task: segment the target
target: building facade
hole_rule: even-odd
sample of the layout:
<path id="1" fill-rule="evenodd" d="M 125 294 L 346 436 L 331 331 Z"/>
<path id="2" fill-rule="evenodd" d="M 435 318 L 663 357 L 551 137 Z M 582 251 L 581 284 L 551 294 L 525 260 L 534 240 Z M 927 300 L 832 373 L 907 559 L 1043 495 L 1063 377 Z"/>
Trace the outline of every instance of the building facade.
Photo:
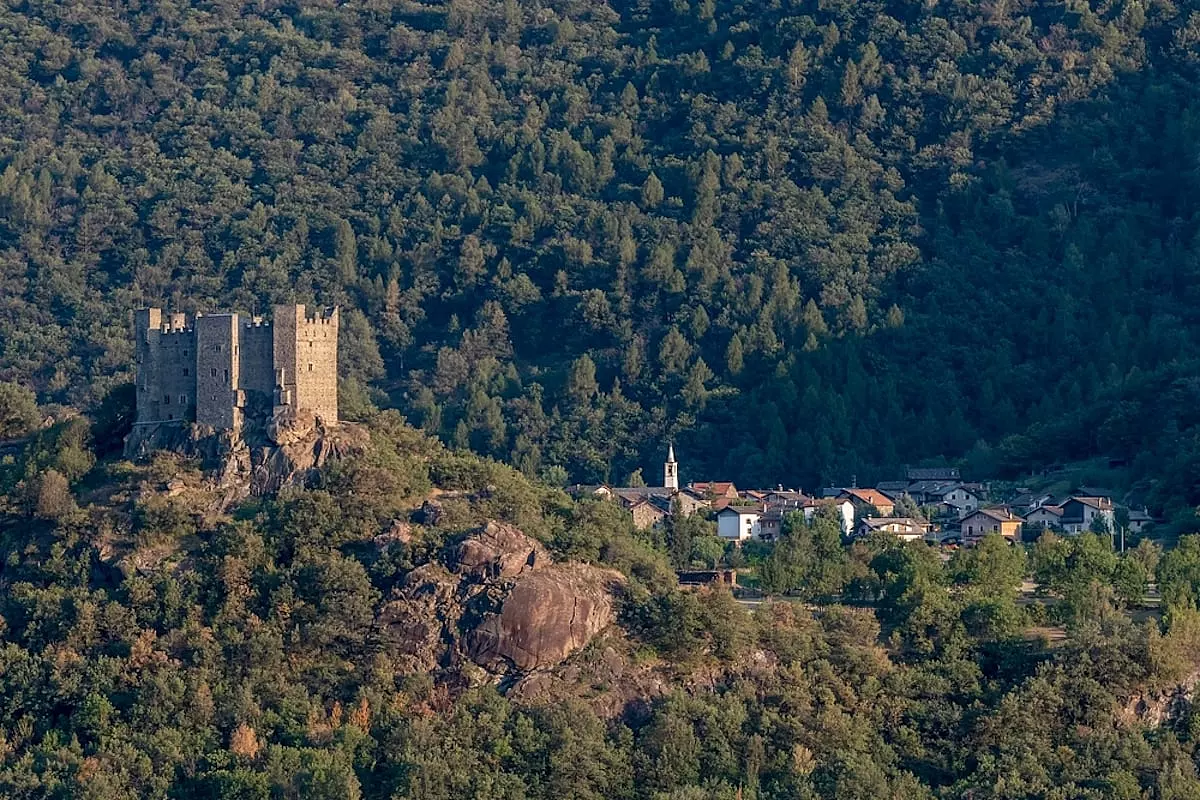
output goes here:
<path id="1" fill-rule="evenodd" d="M 239 430 L 248 414 L 264 416 L 288 407 L 310 411 L 328 427 L 337 424 L 337 342 L 339 317 L 337 308 L 310 312 L 304 305 L 276 305 L 272 322 L 235 313 L 197 314 L 193 319 L 179 313 L 164 315 L 158 307 L 135 311 L 137 424 L 194 422 L 220 430 Z"/>

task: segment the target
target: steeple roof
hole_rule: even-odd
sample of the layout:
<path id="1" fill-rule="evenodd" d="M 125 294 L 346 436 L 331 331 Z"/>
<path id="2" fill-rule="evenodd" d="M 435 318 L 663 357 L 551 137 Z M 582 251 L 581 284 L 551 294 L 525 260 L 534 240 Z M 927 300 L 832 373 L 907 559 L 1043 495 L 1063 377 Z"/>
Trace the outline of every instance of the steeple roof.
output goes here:
<path id="1" fill-rule="evenodd" d="M 668 454 L 667 463 L 674 463 L 676 460 L 673 448 L 673 443 L 669 445 L 669 449 Z"/>

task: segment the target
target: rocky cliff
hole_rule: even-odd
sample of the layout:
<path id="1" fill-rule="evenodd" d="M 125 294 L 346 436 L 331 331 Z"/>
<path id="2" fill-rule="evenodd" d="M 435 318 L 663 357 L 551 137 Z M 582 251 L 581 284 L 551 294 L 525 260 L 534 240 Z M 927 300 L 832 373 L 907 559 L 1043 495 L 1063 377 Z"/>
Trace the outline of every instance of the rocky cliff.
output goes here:
<path id="1" fill-rule="evenodd" d="M 166 423 L 136 426 L 125 440 L 125 457 L 136 459 L 147 457 L 155 451 L 164 450 L 200 460 L 215 486 L 224 492 L 227 504 L 231 504 L 248 496 L 272 493 L 287 485 L 306 485 L 314 479 L 318 470 L 328 462 L 364 451 L 369 441 L 366 429 L 352 423 L 343 423 L 327 429 L 311 413 L 303 411 L 296 413 L 289 410 L 271 418 L 265 425 L 248 425 L 242 432 L 220 431 L 198 424 Z"/>
<path id="2" fill-rule="evenodd" d="M 514 678 L 533 670 L 555 666 L 584 647 L 615 621 L 614 600 L 625 579 L 619 573 L 580 563 L 553 563 L 544 547 L 513 526 L 491 521 L 462 540 L 448 557 L 449 567 L 435 562 L 421 566 L 409 573 L 379 614 L 380 635 L 409 658 L 405 667 L 413 671 L 464 670 L 470 663 L 483 669 L 492 679 Z"/>

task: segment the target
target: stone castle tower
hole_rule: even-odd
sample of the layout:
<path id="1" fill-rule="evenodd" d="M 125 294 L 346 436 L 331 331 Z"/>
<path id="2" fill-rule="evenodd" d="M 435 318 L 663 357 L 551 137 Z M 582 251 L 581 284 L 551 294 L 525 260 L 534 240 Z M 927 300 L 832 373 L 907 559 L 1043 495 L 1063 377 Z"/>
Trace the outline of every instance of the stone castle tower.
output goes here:
<path id="1" fill-rule="evenodd" d="M 240 430 L 247 413 L 270 413 L 288 409 L 310 411 L 328 427 L 337 424 L 337 345 L 339 318 L 338 309 L 307 311 L 304 305 L 276 305 L 272 322 L 235 313 L 198 314 L 192 319 L 179 313 L 164 315 L 158 307 L 135 311 L 137 424 L 191 421 L 220 430 Z"/>

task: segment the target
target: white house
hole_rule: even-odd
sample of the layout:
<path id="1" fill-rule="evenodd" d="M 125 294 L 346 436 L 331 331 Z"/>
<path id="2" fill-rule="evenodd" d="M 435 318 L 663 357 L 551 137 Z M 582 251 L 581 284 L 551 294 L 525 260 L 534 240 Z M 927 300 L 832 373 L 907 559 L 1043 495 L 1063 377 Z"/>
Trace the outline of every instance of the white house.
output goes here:
<path id="1" fill-rule="evenodd" d="M 1026 524 L 1034 528 L 1060 528 L 1062 524 L 1063 509 L 1059 506 L 1044 504 L 1035 508 L 1025 516 Z"/>
<path id="2" fill-rule="evenodd" d="M 717 513 L 718 536 L 724 539 L 738 541 L 754 538 L 759 538 L 761 534 L 761 521 L 762 511 L 760 506 L 727 506 Z"/>
<path id="3" fill-rule="evenodd" d="M 1063 530 L 1069 533 L 1082 533 L 1090 530 L 1096 518 L 1102 518 L 1110 531 L 1114 528 L 1113 504 L 1110 498 L 1098 496 L 1074 496 L 1061 504 L 1062 511 L 1061 524 Z"/>
<path id="4" fill-rule="evenodd" d="M 980 496 L 960 482 L 936 481 L 923 481 L 914 483 L 908 487 L 907 492 L 918 505 L 935 506 L 945 502 L 957 509 L 960 517 L 965 515 L 977 509 L 980 504 Z"/>
<path id="5" fill-rule="evenodd" d="M 876 532 L 883 532 L 892 534 L 902 541 L 913 541 L 922 540 L 926 535 L 928 528 L 924 522 L 910 518 L 865 518 L 859 526 L 858 535 L 864 537 Z"/>
<path id="6" fill-rule="evenodd" d="M 820 500 L 811 500 L 800 505 L 799 510 L 803 512 L 806 522 L 810 522 L 819 509 L 825 506 L 833 506 L 836 510 L 840 519 L 843 535 L 849 536 L 854 529 L 855 515 L 855 506 L 849 499 L 822 499 Z"/>

